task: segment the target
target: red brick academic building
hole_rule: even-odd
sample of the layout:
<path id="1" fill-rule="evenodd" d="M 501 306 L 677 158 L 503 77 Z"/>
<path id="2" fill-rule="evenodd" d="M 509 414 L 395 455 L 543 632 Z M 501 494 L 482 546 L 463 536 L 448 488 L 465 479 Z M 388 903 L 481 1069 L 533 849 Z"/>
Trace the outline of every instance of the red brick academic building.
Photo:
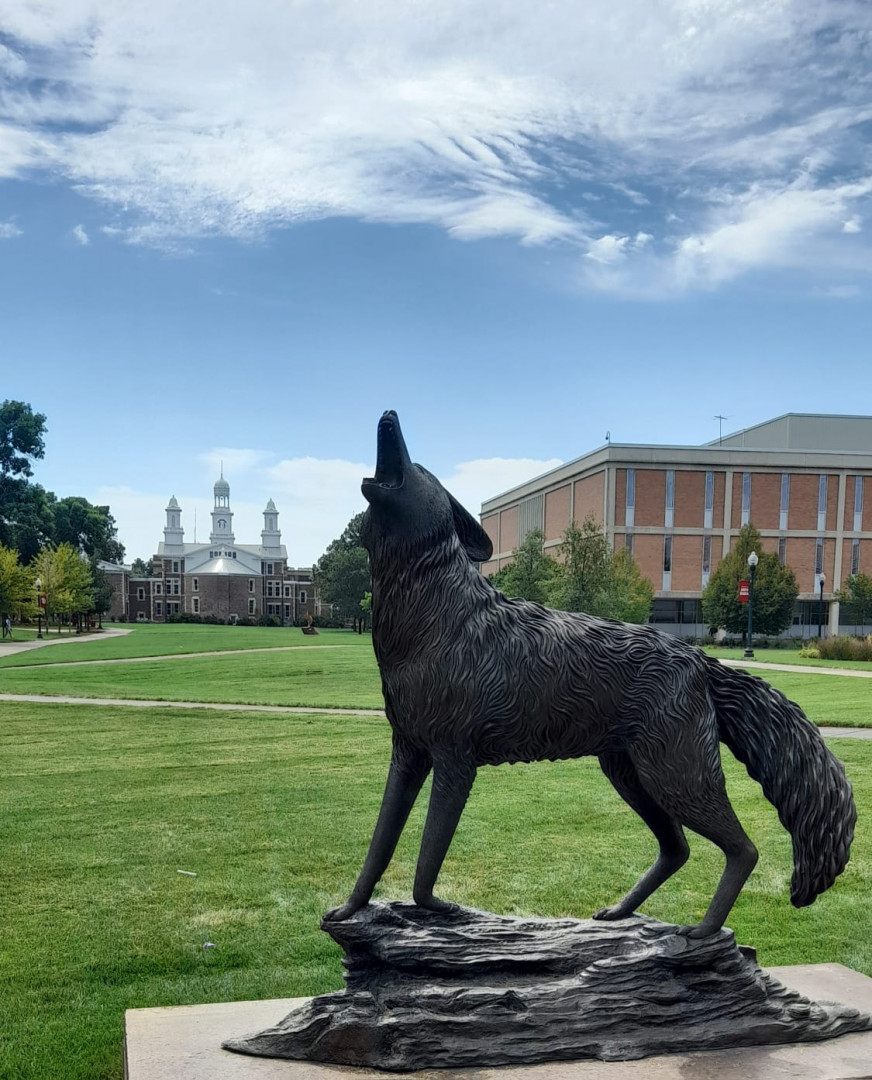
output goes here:
<path id="1" fill-rule="evenodd" d="M 488 575 L 510 561 L 512 552 L 534 527 L 543 530 L 552 555 L 571 519 L 580 522 L 590 514 L 602 526 L 612 547 L 629 547 L 644 574 L 655 586 L 652 621 L 673 632 L 690 636 L 704 635 L 700 598 L 711 573 L 734 543 L 742 525 L 751 522 L 761 533 L 763 550 L 774 553 L 794 570 L 800 591 L 791 634 L 816 637 L 821 583 L 823 579 L 824 620 L 830 633 L 854 629 L 833 596 L 852 572 L 872 573 L 872 416 L 787 414 L 702 446 L 671 446 L 610 443 L 483 503 L 480 518 L 494 545 L 494 558 L 481 569 Z"/>

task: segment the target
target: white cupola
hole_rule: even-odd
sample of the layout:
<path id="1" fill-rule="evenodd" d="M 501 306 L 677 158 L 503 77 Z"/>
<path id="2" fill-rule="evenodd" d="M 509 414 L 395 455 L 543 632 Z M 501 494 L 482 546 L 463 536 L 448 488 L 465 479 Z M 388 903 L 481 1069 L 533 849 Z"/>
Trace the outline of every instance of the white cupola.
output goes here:
<path id="1" fill-rule="evenodd" d="M 223 476 L 223 467 L 221 476 L 214 486 L 214 505 L 212 513 L 212 531 L 210 535 L 210 544 L 234 544 L 234 539 L 232 523 L 233 514 L 230 508 L 230 486 Z"/>
<path id="2" fill-rule="evenodd" d="M 264 527 L 262 531 L 262 547 L 267 550 L 278 549 L 281 545 L 281 533 L 278 526 L 278 513 L 275 504 L 270 498 L 264 511 Z"/>
<path id="3" fill-rule="evenodd" d="M 174 494 L 170 499 L 166 509 L 167 519 L 167 523 L 164 529 L 164 541 L 165 545 L 174 547 L 183 545 L 184 541 L 184 531 L 181 525 L 181 510 Z"/>

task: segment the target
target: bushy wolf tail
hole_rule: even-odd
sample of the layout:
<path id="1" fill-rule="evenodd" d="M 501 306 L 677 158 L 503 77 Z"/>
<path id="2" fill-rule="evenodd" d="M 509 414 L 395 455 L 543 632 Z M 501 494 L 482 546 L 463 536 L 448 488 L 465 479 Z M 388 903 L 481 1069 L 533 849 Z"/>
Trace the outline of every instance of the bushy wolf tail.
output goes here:
<path id="1" fill-rule="evenodd" d="M 830 752 L 818 730 L 798 706 L 761 679 L 707 658 L 710 693 L 715 707 L 720 738 L 760 784 L 767 799 L 776 807 L 780 820 L 793 839 L 794 867 L 791 884 L 791 903 L 798 908 L 810 904 L 835 881 L 848 862 L 857 814 L 852 791 L 842 763 Z"/>

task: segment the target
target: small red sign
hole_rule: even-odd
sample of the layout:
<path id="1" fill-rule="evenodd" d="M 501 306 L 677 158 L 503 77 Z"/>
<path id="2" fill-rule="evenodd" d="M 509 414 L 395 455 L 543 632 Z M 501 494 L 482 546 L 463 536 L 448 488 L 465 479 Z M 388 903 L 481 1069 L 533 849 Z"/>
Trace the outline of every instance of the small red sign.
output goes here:
<path id="1" fill-rule="evenodd" d="M 750 582 L 746 580 L 739 581 L 738 601 L 742 603 L 749 602 L 750 592 Z"/>
<path id="2" fill-rule="evenodd" d="M 47 599 L 46 594 L 39 594 L 39 608 L 46 608 L 47 604 Z"/>

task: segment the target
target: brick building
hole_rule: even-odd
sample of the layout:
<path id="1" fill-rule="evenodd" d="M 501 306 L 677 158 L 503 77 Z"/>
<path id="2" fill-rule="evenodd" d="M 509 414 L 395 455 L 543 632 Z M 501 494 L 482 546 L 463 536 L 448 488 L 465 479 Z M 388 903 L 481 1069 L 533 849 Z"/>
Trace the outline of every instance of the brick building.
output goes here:
<path id="1" fill-rule="evenodd" d="M 164 621 L 172 615 L 214 616 L 225 622 L 272 617 L 285 626 L 300 622 L 308 615 L 320 615 L 320 606 L 315 592 L 312 568 L 289 567 L 286 545 L 282 545 L 276 506 L 270 499 L 263 513 L 264 521 L 260 544 L 239 544 L 234 537 L 229 484 L 223 476 L 215 483 L 211 533 L 207 542 L 185 543 L 180 508 L 174 496 L 169 500 L 164 538 L 152 560 L 152 576 L 145 578 L 133 577 L 129 567 L 101 564 L 116 590 L 110 615 L 130 621 Z"/>
<path id="2" fill-rule="evenodd" d="M 542 529 L 552 556 L 569 521 L 594 516 L 614 548 L 629 546 L 642 572 L 656 587 L 651 621 L 682 635 L 704 635 L 700 598 L 711 573 L 734 543 L 742 525 L 751 522 L 761 533 L 763 551 L 774 552 L 794 570 L 800 590 L 791 633 L 816 637 L 822 580 L 824 617 L 829 633 L 854 628 L 833 595 L 853 572 L 872 573 L 872 417 L 787 414 L 699 447 L 610 443 L 483 503 L 480 518 L 494 545 L 494 558 L 481 569 L 488 575 L 510 561 L 512 552 L 532 528 Z"/>

